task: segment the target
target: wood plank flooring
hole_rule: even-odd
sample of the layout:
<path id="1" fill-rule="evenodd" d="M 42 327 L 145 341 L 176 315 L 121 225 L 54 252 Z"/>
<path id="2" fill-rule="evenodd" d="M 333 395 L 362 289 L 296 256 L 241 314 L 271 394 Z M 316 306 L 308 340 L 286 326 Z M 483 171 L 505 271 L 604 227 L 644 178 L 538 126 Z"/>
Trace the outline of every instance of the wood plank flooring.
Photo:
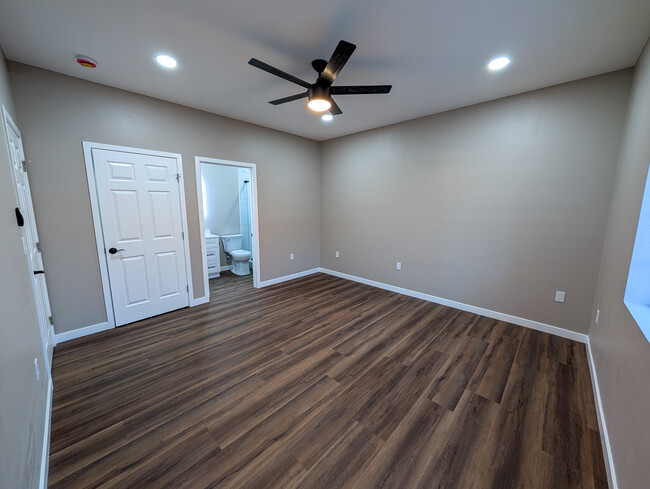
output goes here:
<path id="1" fill-rule="evenodd" d="M 606 476 L 584 344 L 321 274 L 258 290 L 252 287 L 251 278 L 227 274 L 211 282 L 211 303 L 189 308 L 56 346 L 54 357 L 54 391 L 49 488 L 297 488 L 414 489 L 607 488 Z"/>

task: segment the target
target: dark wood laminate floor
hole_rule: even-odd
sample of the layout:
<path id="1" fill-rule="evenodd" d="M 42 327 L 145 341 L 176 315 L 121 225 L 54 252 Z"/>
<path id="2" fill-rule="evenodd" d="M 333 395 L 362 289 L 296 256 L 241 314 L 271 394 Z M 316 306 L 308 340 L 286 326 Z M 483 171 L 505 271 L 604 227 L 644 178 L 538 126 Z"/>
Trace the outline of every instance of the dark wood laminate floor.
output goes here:
<path id="1" fill-rule="evenodd" d="M 195 308 L 185 309 L 57 346 L 54 357 L 54 393 L 49 488 L 348 488 L 365 489 L 388 488 L 499 488 L 607 488 L 606 478 L 585 348 L 581 344 L 502 322 L 328 276 L 319 274 L 260 290 L 253 289 L 250 277 L 225 276 L 211 282 L 212 302 Z"/>

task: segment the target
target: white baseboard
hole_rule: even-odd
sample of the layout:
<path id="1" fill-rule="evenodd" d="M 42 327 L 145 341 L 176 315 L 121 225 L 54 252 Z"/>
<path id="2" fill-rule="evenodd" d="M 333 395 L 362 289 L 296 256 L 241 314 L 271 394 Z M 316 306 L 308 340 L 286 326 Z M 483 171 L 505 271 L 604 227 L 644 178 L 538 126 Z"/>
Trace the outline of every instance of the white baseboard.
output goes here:
<path id="1" fill-rule="evenodd" d="M 259 282 L 259 288 L 261 288 L 288 281 L 303 277 L 309 275 L 320 272 L 322 270 L 319 268 L 316 268 L 288 275 L 279 277 L 272 279 Z"/>
<path id="2" fill-rule="evenodd" d="M 51 423 L 52 401 L 53 386 L 51 377 L 48 374 L 48 389 L 45 409 L 44 430 L 41 462 L 39 480 L 39 489 L 47 489 L 48 476 L 49 470 L 50 437 L 51 433 Z"/>
<path id="3" fill-rule="evenodd" d="M 190 299 L 190 307 L 193 307 L 209 302 L 209 296 L 204 296 L 202 297 Z"/>
<path id="4" fill-rule="evenodd" d="M 593 358 L 590 341 L 587 339 L 586 347 L 595 401 L 601 441 L 604 455 L 609 487 L 611 489 L 618 489 L 617 481 L 612 453 L 605 418 L 596 370 Z"/>
<path id="5" fill-rule="evenodd" d="M 220 267 L 220 271 L 228 271 L 232 269 L 232 266 L 226 265 Z"/>
<path id="6" fill-rule="evenodd" d="M 515 324 L 543 332 L 555 335 L 583 343 L 587 343 L 588 335 L 547 324 L 487 309 L 466 304 L 392 285 L 363 278 L 332 270 L 321 268 L 320 271 L 327 274 L 394 292 L 447 306 L 480 315 Z"/>
<path id="7" fill-rule="evenodd" d="M 95 333 L 107 330 L 111 328 L 108 322 L 104 322 L 70 331 L 62 333 L 55 334 L 56 344 L 89 335 Z"/>

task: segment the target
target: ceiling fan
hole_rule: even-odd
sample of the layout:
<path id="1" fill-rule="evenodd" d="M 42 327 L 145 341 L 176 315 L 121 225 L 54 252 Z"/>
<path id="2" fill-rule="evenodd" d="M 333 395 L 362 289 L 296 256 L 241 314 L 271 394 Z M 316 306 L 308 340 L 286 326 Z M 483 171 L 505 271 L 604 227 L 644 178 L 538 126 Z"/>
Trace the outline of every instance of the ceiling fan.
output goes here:
<path id="1" fill-rule="evenodd" d="M 332 115 L 342 114 L 341 110 L 333 99 L 332 95 L 384 94 L 390 93 L 392 85 L 341 86 L 333 87 L 332 84 L 356 48 L 354 44 L 341 40 L 338 44 L 329 61 L 318 59 L 313 60 L 311 65 L 318 74 L 316 81 L 312 84 L 267 64 L 254 58 L 249 59 L 249 64 L 307 89 L 307 91 L 294 95 L 270 101 L 271 105 L 278 105 L 308 97 L 308 107 L 315 112 L 325 112 L 329 110 Z"/>

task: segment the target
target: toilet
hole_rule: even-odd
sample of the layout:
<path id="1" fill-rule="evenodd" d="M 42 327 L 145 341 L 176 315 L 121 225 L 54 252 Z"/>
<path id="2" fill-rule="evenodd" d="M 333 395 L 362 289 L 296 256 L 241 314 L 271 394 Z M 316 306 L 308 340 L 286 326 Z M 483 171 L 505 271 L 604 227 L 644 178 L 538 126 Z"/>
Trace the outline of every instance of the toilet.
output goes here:
<path id="1" fill-rule="evenodd" d="M 246 275 L 250 274 L 249 261 L 251 257 L 251 252 L 242 249 L 243 243 L 242 234 L 238 234 L 236 235 L 222 235 L 221 238 L 224 250 L 228 256 L 232 257 L 232 272 L 237 275 Z"/>

